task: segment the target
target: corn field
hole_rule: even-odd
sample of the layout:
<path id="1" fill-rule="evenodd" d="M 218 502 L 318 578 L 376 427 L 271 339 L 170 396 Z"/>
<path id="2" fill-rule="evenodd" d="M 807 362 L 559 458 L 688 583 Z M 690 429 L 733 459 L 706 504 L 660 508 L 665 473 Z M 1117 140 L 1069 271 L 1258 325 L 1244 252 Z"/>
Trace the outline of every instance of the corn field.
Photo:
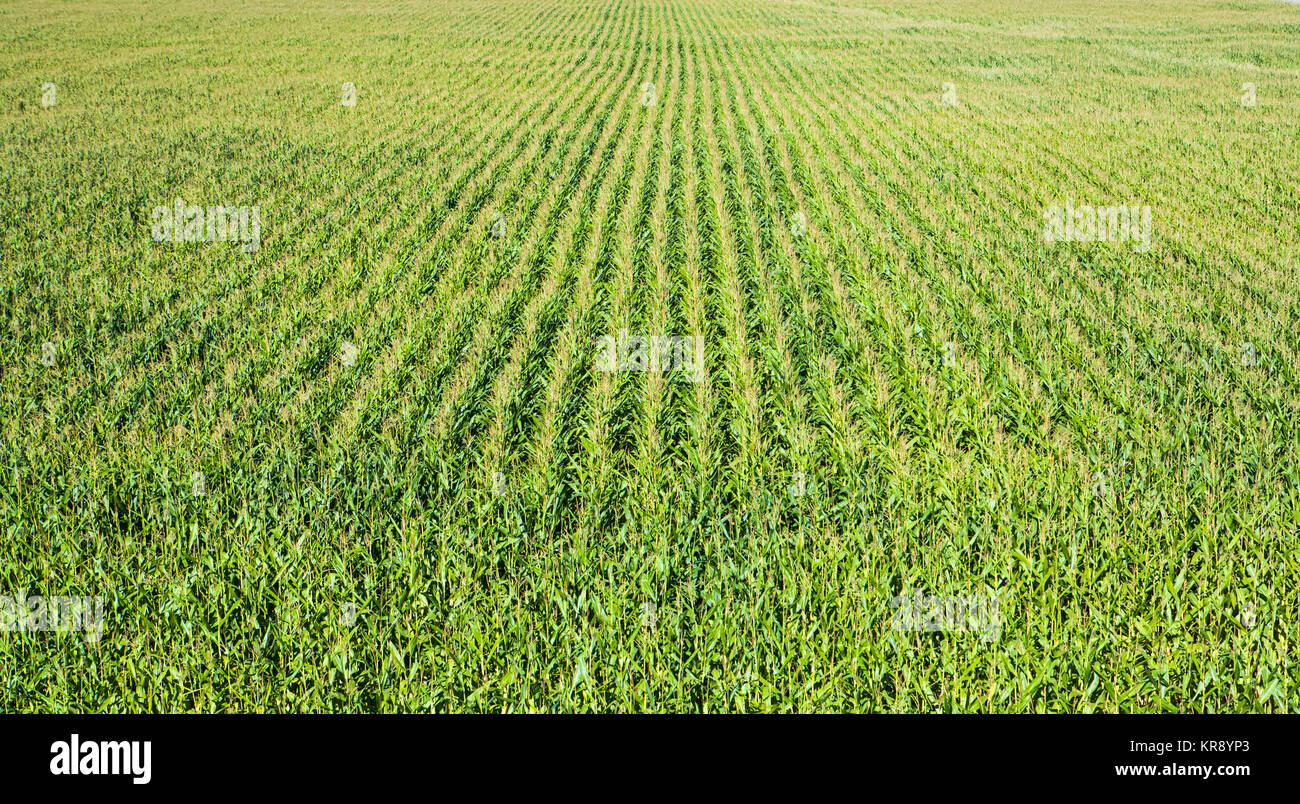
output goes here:
<path id="1" fill-rule="evenodd" d="M 0 7 L 0 312 L 0 712 L 1279 712 L 1300 709 L 1296 664 L 1300 449 L 1300 6 L 1265 0 L 962 0 L 427 0 L 13 3 Z"/>

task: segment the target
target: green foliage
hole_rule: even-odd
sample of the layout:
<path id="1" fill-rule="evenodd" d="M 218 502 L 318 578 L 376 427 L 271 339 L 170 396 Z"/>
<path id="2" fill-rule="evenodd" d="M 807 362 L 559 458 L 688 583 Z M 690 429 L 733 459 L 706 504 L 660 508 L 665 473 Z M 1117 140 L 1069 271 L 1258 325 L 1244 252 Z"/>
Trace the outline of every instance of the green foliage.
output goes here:
<path id="1" fill-rule="evenodd" d="M 1300 7 L 1271 2 L 845 2 L 444 0 L 416 8 L 367 0 L 351 11 L 113 0 L 98 10 L 23 1 L 7 6 L 0 55 L 0 312 L 0 596 L 102 596 L 103 637 L 54 631 L 0 632 L 0 711 L 1276 712 L 1297 710 L 1296 628 L 1300 171 L 1294 150 L 1300 82 L 1293 57 Z M 1043 242 L 1043 209 L 1063 202 L 1150 205 L 1155 227 L 1147 252 L 1122 243 Z M 262 244 L 155 242 L 149 213 L 179 197 L 196 204 L 260 205 Z M 702 335 L 701 373 L 598 370 L 594 343 L 623 329 L 640 336 Z M 895 599 L 913 593 L 999 601 L 997 634 L 898 629 Z M 342 83 L 356 83 L 357 105 L 340 104 Z M 57 104 L 41 106 L 45 81 L 57 84 Z"/>

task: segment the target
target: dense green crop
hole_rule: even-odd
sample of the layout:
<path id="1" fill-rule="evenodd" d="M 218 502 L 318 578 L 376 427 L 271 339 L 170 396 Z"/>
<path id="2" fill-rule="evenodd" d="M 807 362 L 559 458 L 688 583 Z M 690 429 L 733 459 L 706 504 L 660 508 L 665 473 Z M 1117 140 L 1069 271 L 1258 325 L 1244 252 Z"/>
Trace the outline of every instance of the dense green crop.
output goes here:
<path id="1" fill-rule="evenodd" d="M 1297 635 L 1300 298 L 1300 6 L 1265 0 L 1052 1 L 526 0 L 55 4 L 18 0 L 0 9 L 0 539 L 0 711 L 1293 711 L 1300 707 Z M 57 629 L 45 608 L 17 610 L 19 596 L 101 598 L 103 620 L 82 633 Z M 944 602 L 947 620 L 907 624 L 917 599 Z M 1124 239 L 1096 206 L 1134 211 Z"/>

